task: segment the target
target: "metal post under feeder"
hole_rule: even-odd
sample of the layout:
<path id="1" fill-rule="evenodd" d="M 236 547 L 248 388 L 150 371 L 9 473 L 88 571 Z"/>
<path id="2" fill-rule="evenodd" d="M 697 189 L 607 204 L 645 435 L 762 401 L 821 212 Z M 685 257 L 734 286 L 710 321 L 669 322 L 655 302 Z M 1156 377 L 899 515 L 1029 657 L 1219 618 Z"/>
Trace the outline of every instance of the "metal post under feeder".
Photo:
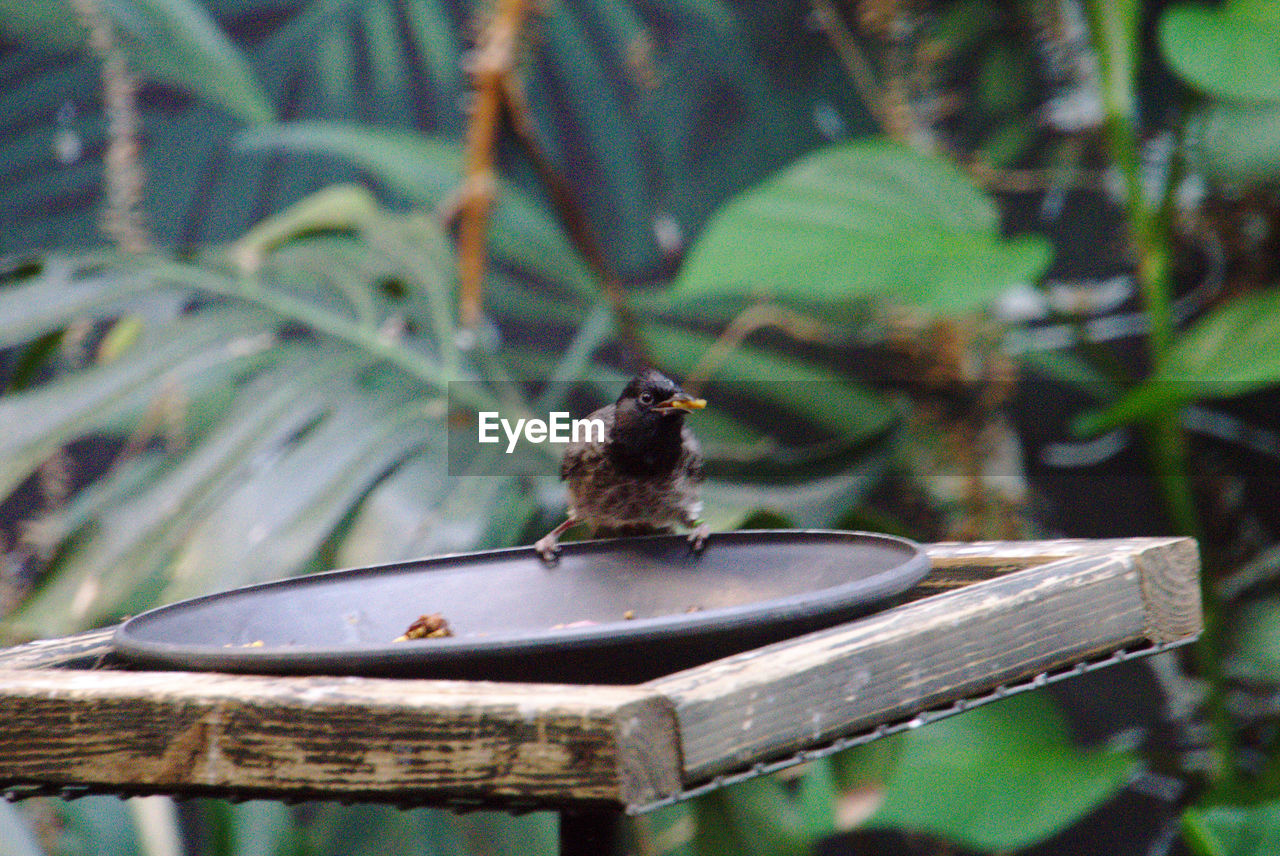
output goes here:
<path id="1" fill-rule="evenodd" d="M 715 534 L 701 557 L 690 556 L 684 539 L 667 537 L 569 544 L 559 564 L 547 567 L 528 547 L 286 580 L 164 607 L 122 626 L 0 650 L 0 788 L 10 799 L 46 794 L 70 797 L 90 793 L 380 802 L 405 806 L 561 811 L 562 853 L 602 853 L 620 815 L 639 813 L 956 713 L 1006 695 L 1195 640 L 1201 628 L 1196 544 L 1179 538 L 915 545 L 876 535 L 779 531 Z M 415 616 L 441 611 L 455 636 L 394 643 Z"/>

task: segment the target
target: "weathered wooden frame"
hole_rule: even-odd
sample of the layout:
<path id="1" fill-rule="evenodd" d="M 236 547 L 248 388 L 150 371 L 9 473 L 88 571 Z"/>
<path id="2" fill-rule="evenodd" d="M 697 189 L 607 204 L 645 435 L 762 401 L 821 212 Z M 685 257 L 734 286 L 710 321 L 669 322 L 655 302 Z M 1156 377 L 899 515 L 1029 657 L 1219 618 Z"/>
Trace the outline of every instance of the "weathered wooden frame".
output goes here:
<path id="1" fill-rule="evenodd" d="M 411 805 L 639 808 L 672 798 L 703 782 L 988 692 L 994 688 L 1115 652 L 1189 640 L 1201 631 L 1197 548 L 1189 538 L 928 545 L 934 570 L 899 606 L 850 623 L 734 656 L 635 686 L 594 686 L 330 677 L 290 677 L 134 671 L 86 666 L 109 665 L 108 630 L 0 651 L 0 788 L 21 796 L 24 788 L 302 799 L 372 800 Z"/>

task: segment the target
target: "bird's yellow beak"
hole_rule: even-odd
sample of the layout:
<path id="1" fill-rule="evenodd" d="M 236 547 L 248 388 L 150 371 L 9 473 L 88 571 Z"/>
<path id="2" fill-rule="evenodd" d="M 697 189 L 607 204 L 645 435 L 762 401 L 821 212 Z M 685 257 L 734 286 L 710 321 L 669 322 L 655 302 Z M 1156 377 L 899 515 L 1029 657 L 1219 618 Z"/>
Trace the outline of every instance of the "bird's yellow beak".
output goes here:
<path id="1" fill-rule="evenodd" d="M 662 411 L 672 410 L 676 409 L 688 412 L 704 409 L 707 404 L 706 400 L 701 398 L 695 398 L 685 393 L 681 392 L 662 402 L 655 406 L 655 409 Z"/>

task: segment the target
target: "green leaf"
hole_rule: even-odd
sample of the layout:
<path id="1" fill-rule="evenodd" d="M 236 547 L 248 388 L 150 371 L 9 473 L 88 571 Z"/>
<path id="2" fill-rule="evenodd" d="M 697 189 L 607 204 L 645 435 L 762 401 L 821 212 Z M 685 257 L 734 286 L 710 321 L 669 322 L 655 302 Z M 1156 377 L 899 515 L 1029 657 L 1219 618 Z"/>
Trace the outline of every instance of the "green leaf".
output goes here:
<path id="1" fill-rule="evenodd" d="M 76 373 L 21 394 L 0 398 L 0 422 L 7 426 L 0 463 L 0 495 L 6 495 L 56 451 L 75 439 L 114 426 L 124 413 L 136 413 L 157 397 L 157 388 L 167 383 L 182 384 L 196 373 L 237 358 L 237 342 L 248 333 L 261 331 L 261 326 L 242 314 L 228 313 L 220 323 L 179 323 L 164 337 L 151 336 L 134 358 Z"/>
<path id="2" fill-rule="evenodd" d="M 235 254 L 243 270 L 257 270 L 265 256 L 290 240 L 308 232 L 334 230 L 358 230 L 374 222 L 380 212 L 377 202 L 369 191 L 359 185 L 342 184 L 332 186 L 307 197 L 285 210 L 259 223 L 240 238 L 235 247 Z"/>
<path id="3" fill-rule="evenodd" d="M 1073 387 L 1101 400 L 1113 400 L 1121 396 L 1122 388 L 1118 382 L 1074 351 L 1025 351 L 1019 355 L 1019 360 L 1025 369 L 1053 380 Z"/>
<path id="4" fill-rule="evenodd" d="M 703 516 L 712 529 L 731 529 L 740 526 L 744 520 L 761 511 L 785 515 L 792 525 L 802 528 L 831 528 L 846 510 L 862 502 L 883 479 L 887 464 L 877 456 L 867 458 L 834 474 L 791 483 L 772 482 L 763 484 L 709 478 L 704 484 L 702 493 L 707 508 Z"/>
<path id="5" fill-rule="evenodd" d="M 1223 673 L 1230 677 L 1269 684 L 1280 682 L 1280 599 L 1269 598 L 1242 604 L 1231 618 L 1230 641 L 1223 659 Z"/>
<path id="6" fill-rule="evenodd" d="M 875 827 L 895 827 L 926 832 L 980 851 L 1021 849 L 1042 840 L 1066 827 L 1119 789 L 1130 776 L 1138 761 L 1132 754 L 1105 750 L 1080 750 L 1072 744 L 1063 719 L 1045 693 L 1026 693 L 941 721 L 893 739 L 902 743 L 897 763 L 884 783 L 884 802 L 868 823 Z"/>
<path id="7" fill-rule="evenodd" d="M 301 121 L 258 127 L 241 132 L 236 138 L 237 147 L 245 151 L 282 151 L 324 153 L 344 159 L 367 171 L 383 182 L 420 203 L 437 204 L 458 187 L 462 173 L 463 153 L 457 144 L 408 131 L 317 121 Z"/>
<path id="8" fill-rule="evenodd" d="M 33 42 L 53 51 L 64 52 L 79 48 L 85 42 L 86 32 L 68 3 L 32 2 L 28 0 L 0 0 L 0 33 L 16 42 Z"/>
<path id="9" fill-rule="evenodd" d="M 1175 341 L 1156 373 L 1160 381 L 1191 384 L 1191 397 L 1197 399 L 1212 395 L 1235 395 L 1280 383 L 1280 287 L 1243 295 L 1219 306 L 1197 321 Z"/>
<path id="10" fill-rule="evenodd" d="M 144 78 L 167 82 L 185 89 L 246 123 L 253 124 L 274 120 L 274 108 L 242 52 L 210 16 L 205 8 L 192 0 L 106 0 L 101 7 L 117 29 L 133 63 L 134 71 Z M 86 31 L 72 5 L 64 0 L 52 2 L 19 2 L 15 0 L 0 0 L 0 32 L 22 39 L 33 40 L 53 50 L 67 51 L 83 47 Z"/>
<path id="11" fill-rule="evenodd" d="M 1280 176 L 1280 103 L 1264 102 L 1241 103 L 1226 101 L 1215 101 L 1208 104 L 1189 118 L 1187 125 L 1187 153 L 1194 166 L 1210 177 L 1222 182 L 1251 185 L 1273 182 Z"/>
<path id="12" fill-rule="evenodd" d="M 424 506 L 465 524 L 449 532 L 453 551 L 514 538 L 536 508 L 526 481 L 472 478 L 456 492 L 434 488 L 445 483 L 443 391 L 450 379 L 487 379 L 486 367 L 468 365 L 457 351 L 447 310 L 454 275 L 447 238 L 430 218 L 393 216 L 349 186 L 307 198 L 233 248 L 207 251 L 202 259 L 184 264 L 157 258 L 124 260 L 105 254 L 29 266 L 0 290 L 0 338 L 22 346 L 85 318 L 110 324 L 92 361 L 65 361 L 51 379 L 0 398 L 0 413 L 10 428 L 0 436 L 0 492 L 11 490 L 61 447 L 82 437 L 106 435 L 128 441 L 106 475 L 24 530 L 47 561 L 38 587 L 6 620 L 6 632 L 42 636 L 72 632 L 169 599 L 326 566 L 359 509 L 388 476 L 416 463 L 410 536 L 421 532 Z M 230 273 L 224 259 L 253 256 L 251 275 Z M 479 405 L 488 387 L 473 383 Z"/>
<path id="13" fill-rule="evenodd" d="M 695 828 L 693 844 L 696 856 L 789 856 L 806 852 L 809 842 L 805 827 L 805 821 L 795 803 L 777 778 L 761 776 L 698 798 L 692 805 Z"/>
<path id="14" fill-rule="evenodd" d="M 1179 407 L 1189 402 L 1212 398 L 1232 397 L 1280 384 L 1280 289 L 1270 289 L 1240 296 L 1212 310 L 1178 336 L 1151 377 L 1134 387 L 1122 398 L 1102 413 L 1090 416 L 1077 427 L 1084 433 L 1093 433 L 1120 425 L 1144 420 L 1159 412 Z"/>
<path id="15" fill-rule="evenodd" d="M 1193 85 L 1216 98 L 1232 101 L 1254 102 L 1259 101 L 1280 102 L 1280 12 L 1272 0 L 1234 0 L 1216 8 L 1195 4 L 1181 4 L 1166 10 L 1158 25 L 1159 44 L 1166 58 L 1175 71 Z"/>
<path id="16" fill-rule="evenodd" d="M 248 124 L 268 122 L 275 118 L 274 108 L 245 57 L 204 8 L 193 0 L 112 0 L 103 6 L 122 33 L 126 45 L 141 65 L 144 75 L 178 85 Z"/>
<path id="17" fill-rule="evenodd" d="M 0 348 L 18 346 L 49 332 L 60 330 L 72 319 L 94 321 L 116 316 L 142 292 L 154 292 L 159 286 L 150 270 L 118 266 L 104 273 L 92 257 L 76 259 L 50 255 L 43 260 L 37 273 L 0 290 Z"/>
<path id="18" fill-rule="evenodd" d="M 1202 856 L 1270 856 L 1280 851 L 1280 801 L 1250 806 L 1221 806 L 1188 809 L 1184 815 L 1183 826 L 1186 836 L 1195 846 L 1195 851 Z"/>
<path id="19" fill-rule="evenodd" d="M 246 151 L 278 150 L 325 153 L 345 160 L 367 171 L 390 188 L 423 205 L 437 206 L 445 203 L 462 187 L 463 151 L 457 144 L 401 130 L 322 122 L 296 122 L 252 129 L 237 136 L 237 146 Z M 595 292 L 595 280 L 556 222 L 541 205 L 505 182 L 499 182 L 489 238 L 493 251 L 525 271 L 557 284 L 568 285 L 583 296 Z"/>
<path id="20" fill-rule="evenodd" d="M 847 440 L 862 440 L 884 431 L 895 419 L 895 413 L 888 403 L 851 380 L 824 366 L 751 346 L 742 346 L 731 352 L 712 380 L 753 382 L 773 405 L 783 407 Z M 662 367 L 681 377 L 688 374 L 715 341 L 714 337 L 670 324 L 654 322 L 642 327 L 643 335 L 652 342 Z"/>
<path id="21" fill-rule="evenodd" d="M 1011 286 L 1035 278 L 1050 260 L 1049 246 L 1037 238 L 1001 239 L 995 207 L 952 163 L 879 139 L 832 146 L 803 158 L 774 177 L 730 201 L 717 212 L 682 267 L 670 297 L 675 300 L 696 300 L 723 295 L 766 296 L 819 305 L 878 297 L 921 304 L 944 312 L 980 307 Z"/>

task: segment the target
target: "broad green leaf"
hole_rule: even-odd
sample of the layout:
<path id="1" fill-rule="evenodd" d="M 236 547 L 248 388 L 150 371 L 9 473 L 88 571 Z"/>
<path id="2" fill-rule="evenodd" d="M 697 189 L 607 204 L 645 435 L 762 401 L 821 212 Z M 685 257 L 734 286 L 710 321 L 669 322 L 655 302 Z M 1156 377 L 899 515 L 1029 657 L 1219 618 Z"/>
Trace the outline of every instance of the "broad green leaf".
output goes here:
<path id="1" fill-rule="evenodd" d="M 257 270 L 265 256 L 289 240 L 309 231 L 334 230 L 356 230 L 368 226 L 377 218 L 379 211 L 378 203 L 366 189 L 358 185 L 344 184 L 329 187 L 305 198 L 289 208 L 257 224 L 237 242 L 234 252 L 243 270 Z"/>
<path id="2" fill-rule="evenodd" d="M 704 483 L 702 494 L 706 507 L 703 517 L 712 529 L 731 529 L 740 526 L 744 520 L 759 512 L 783 515 L 792 525 L 802 528 L 831 528 L 846 510 L 862 502 L 883 479 L 887 468 L 886 462 L 876 455 L 869 458 L 834 474 L 788 483 L 773 482 L 764 484 L 716 479 L 709 479 Z"/>
<path id="3" fill-rule="evenodd" d="M 758 777 L 737 785 L 716 791 L 698 799 L 691 805 L 695 826 L 693 849 L 696 856 L 789 856 L 805 852 L 810 843 L 800 811 L 783 784 L 776 777 Z"/>
<path id="4" fill-rule="evenodd" d="M 116 264 L 105 270 L 106 261 L 89 258 L 75 259 L 63 256 L 50 256 L 43 259 L 37 273 L 8 285 L 0 291 L 0 347 L 18 346 L 49 332 L 61 329 L 72 320 L 99 321 L 119 315 L 143 292 L 152 292 L 159 287 L 152 270 Z"/>
<path id="5" fill-rule="evenodd" d="M 419 202 L 437 205 L 458 188 L 463 166 L 463 153 L 458 145 L 409 131 L 317 121 L 301 121 L 262 126 L 244 131 L 236 137 L 236 146 L 245 151 L 283 151 L 324 153 L 349 161 L 398 191 Z"/>
<path id="6" fill-rule="evenodd" d="M 814 841 L 832 834 L 836 828 L 835 810 L 839 797 L 840 788 L 834 759 L 826 758 L 808 763 L 800 772 L 796 796 L 796 803 L 807 837 Z"/>
<path id="7" fill-rule="evenodd" d="M 1105 411 L 1082 420 L 1077 429 L 1090 434 L 1119 425 L 1143 420 L 1160 411 L 1176 408 L 1193 401 L 1235 396 L 1280 384 L 1280 289 L 1273 288 L 1240 296 L 1214 309 L 1177 337 L 1152 376 L 1134 387 L 1122 398 Z"/>
<path id="8" fill-rule="evenodd" d="M 1280 599 L 1268 598 L 1242 604 L 1231 617 L 1230 641 L 1223 658 L 1223 671 L 1230 677 L 1269 684 L 1280 683 Z"/>
<path id="9" fill-rule="evenodd" d="M 1188 809 L 1183 818 L 1184 836 L 1199 856 L 1272 856 L 1280 851 L 1280 802 L 1270 802 L 1257 805 L 1226 805 Z"/>
<path id="10" fill-rule="evenodd" d="M 274 108 L 245 57 L 204 8 L 193 0 L 112 0 L 105 7 L 126 38 L 126 43 L 138 57 L 144 68 L 162 80 L 175 84 L 220 107 L 246 124 L 267 123 L 275 118 Z"/>
<path id="11" fill-rule="evenodd" d="M 0 495 L 6 495 L 62 446 L 81 437 L 114 426 L 123 412 L 136 412 L 155 399 L 165 384 L 182 385 L 190 376 L 241 356 L 236 345 L 243 336 L 259 332 L 262 326 L 241 313 L 229 313 L 222 324 L 186 323 L 174 326 L 169 337 L 150 337 L 134 358 L 72 374 L 23 393 L 0 398 L 0 421 L 6 428 L 0 464 Z"/>
<path id="12" fill-rule="evenodd" d="M 1280 383 L 1280 287 L 1240 296 L 1214 309 L 1178 336 L 1156 373 L 1157 379 L 1170 383 L 1189 384 L 1189 396 L 1196 399 L 1214 395 L 1237 394 Z"/>
<path id="13" fill-rule="evenodd" d="M 897 763 L 884 783 L 884 802 L 867 824 L 876 827 L 894 827 L 930 833 L 979 851 L 1020 849 L 1036 843 L 1069 825 L 1123 786 L 1138 762 L 1131 754 L 1105 750 L 1082 750 L 1073 745 L 1062 717 L 1046 693 L 1026 693 L 961 714 L 891 739 L 902 743 Z"/>
<path id="14" fill-rule="evenodd" d="M 461 35 L 453 27 L 447 9 L 447 0 L 423 0 L 402 6 L 408 35 L 418 54 L 424 71 L 431 79 L 435 96 L 434 111 L 435 126 L 443 131 L 460 136 L 463 130 L 465 116 L 453 107 L 463 98 L 469 86 L 460 59 L 462 55 Z"/>
<path id="15" fill-rule="evenodd" d="M 422 205 L 447 206 L 462 187 L 463 151 L 457 144 L 401 130 L 321 122 L 296 122 L 248 130 L 237 137 L 237 146 L 246 151 L 276 150 L 326 153 L 358 166 L 395 191 Z M 507 183 L 499 182 L 491 223 L 490 241 L 494 251 L 523 270 L 557 284 L 570 286 L 581 295 L 594 293 L 594 279 L 559 227 L 542 206 Z"/>
<path id="16" fill-rule="evenodd" d="M 894 411 L 886 401 L 827 367 L 750 346 L 743 346 L 731 352 L 712 380 L 758 383 L 771 404 L 785 408 L 845 439 L 865 439 L 886 429 L 895 419 Z M 712 336 L 664 323 L 655 322 L 645 325 L 642 329 L 662 367 L 679 377 L 684 377 L 691 371 L 715 340 Z"/>
<path id="17" fill-rule="evenodd" d="M 315 568 L 372 488 L 411 458 L 429 464 L 415 484 L 418 492 L 443 478 L 443 458 L 422 453 L 443 440 L 439 411 L 427 412 L 431 392 L 470 369 L 435 360 L 452 347 L 452 322 L 432 308 L 449 298 L 452 275 L 448 244 L 438 225 L 420 217 L 397 217 L 370 205 L 369 196 L 340 188 L 304 202 L 253 236 L 254 275 L 237 276 L 210 262 L 99 259 L 46 264 L 0 290 L 0 303 L 15 323 L 7 330 L 17 345 L 83 318 L 126 320 L 111 327 L 94 355 L 111 359 L 88 369 L 72 363 L 52 379 L 0 399 L 0 415 L 8 413 L 13 427 L 0 438 L 0 481 L 11 488 L 64 444 L 93 433 L 127 438 L 141 430 L 142 447 L 122 455 L 106 476 L 30 527 L 32 540 L 51 561 L 43 570 L 40 586 L 7 621 L 7 631 L 38 636 L 69 632 L 175 597 Z M 512 538 L 534 510 L 527 485 L 480 478 L 489 492 L 477 505 L 460 502 L 458 514 L 474 524 L 453 547 L 464 550 L 487 538 Z M 147 437 L 170 436 L 156 420 L 177 420 L 175 435 L 186 446 L 148 446 Z M 351 225 L 351 230 L 308 234 L 311 229 Z M 235 254 L 220 250 L 204 253 L 216 262 Z"/>
<path id="18" fill-rule="evenodd" d="M 628 245 L 623 236 L 651 234 L 653 197 L 649 192 L 643 138 L 618 86 L 616 74 L 600 54 L 602 46 L 613 44 L 608 37 L 595 38 L 585 28 L 590 10 L 581 4 L 560 4 L 550 7 L 539 27 L 546 47 L 539 59 L 560 82 L 560 97 L 566 101 L 565 108 L 574 118 L 573 131 L 577 139 L 563 148 L 579 151 L 593 164 L 593 182 L 601 185 L 599 193 L 609 201 L 609 216 L 589 224 L 604 247 L 613 246 L 618 269 L 632 274 L 640 269 L 644 260 L 652 255 L 651 245 Z M 571 177 L 575 165 L 568 157 L 557 158 L 563 172 Z M 630 249 L 629 257 L 620 257 L 623 248 Z"/>
<path id="19" fill-rule="evenodd" d="M 404 70 L 414 68 L 402 42 L 399 30 L 400 5 L 387 0 L 364 0 L 358 7 L 361 41 L 368 70 L 367 82 L 375 99 L 383 106 L 379 121 L 388 125 L 403 126 L 412 124 L 414 120 L 411 91 L 413 75 L 406 75 Z"/>
<path id="20" fill-rule="evenodd" d="M 0 33 L 16 42 L 26 41 L 38 44 L 50 50 L 64 52 L 79 48 L 85 42 L 86 32 L 68 2 L 32 2 L 28 0 L 0 0 Z"/>
<path id="21" fill-rule="evenodd" d="M 1217 7 L 1185 2 L 1167 9 L 1158 23 L 1158 39 L 1164 55 L 1175 71 L 1193 85 L 1214 97 L 1230 101 L 1255 102 L 1280 102 L 1280 8 L 1271 0 L 1233 0 Z"/>
<path id="22" fill-rule="evenodd" d="M 209 568 L 222 568 L 221 584 L 227 587 L 265 581 L 278 577 L 282 568 L 303 568 L 337 526 L 377 480 L 415 450 L 439 426 L 408 417 L 410 403 L 389 395 L 365 396 L 349 389 L 333 399 L 330 411 L 300 439 L 291 439 L 273 461 L 233 488 L 193 528 L 171 561 L 175 581 L 161 596 L 167 601 L 201 593 Z M 246 539 L 226 539 L 226 531 L 248 532 Z"/>
<path id="23" fill-rule="evenodd" d="M 1107 401 L 1117 399 L 1123 391 L 1118 382 L 1074 351 L 1025 351 L 1019 355 L 1019 362 L 1028 370 L 1082 391 L 1097 399 Z"/>
<path id="24" fill-rule="evenodd" d="M 1014 284 L 1033 280 L 1050 260 L 1048 245 L 1036 238 L 1002 239 L 994 206 L 951 162 L 878 139 L 833 146 L 805 157 L 763 183 L 728 202 L 717 212 L 684 263 L 671 294 L 673 300 L 696 300 L 724 295 L 763 296 L 819 305 L 874 298 L 917 303 L 945 312 L 980 307 Z"/>
<path id="25" fill-rule="evenodd" d="M 101 5 L 122 36 L 122 41 L 134 61 L 135 69 L 142 76 L 178 85 L 250 124 L 272 121 L 275 111 L 245 57 L 203 7 L 192 0 L 109 0 Z M 37 41 L 54 50 L 66 51 L 83 46 L 85 31 L 71 2 L 20 2 L 0 0 L 0 32 Z"/>
<path id="26" fill-rule="evenodd" d="M 168 564 L 187 536 L 220 500 L 252 473 L 255 463 L 271 459 L 290 438 L 322 413 L 311 392 L 331 382 L 338 365 L 325 374 L 310 362 L 296 361 L 279 372 L 265 374 L 243 392 L 218 426 L 137 495 L 105 511 L 47 575 L 41 587 L 6 620 L 29 635 L 57 636 L 118 617 L 127 602 L 138 610 L 155 600 L 170 574 Z M 207 578 L 208 568 L 183 570 Z M 296 377 L 296 384 L 282 380 Z"/>
<path id="27" fill-rule="evenodd" d="M 1208 176 L 1221 182 L 1250 185 L 1272 183 L 1280 176 L 1280 101 L 1243 103 L 1224 101 L 1214 101 L 1204 106 L 1188 120 L 1187 154 L 1192 163 Z"/>

